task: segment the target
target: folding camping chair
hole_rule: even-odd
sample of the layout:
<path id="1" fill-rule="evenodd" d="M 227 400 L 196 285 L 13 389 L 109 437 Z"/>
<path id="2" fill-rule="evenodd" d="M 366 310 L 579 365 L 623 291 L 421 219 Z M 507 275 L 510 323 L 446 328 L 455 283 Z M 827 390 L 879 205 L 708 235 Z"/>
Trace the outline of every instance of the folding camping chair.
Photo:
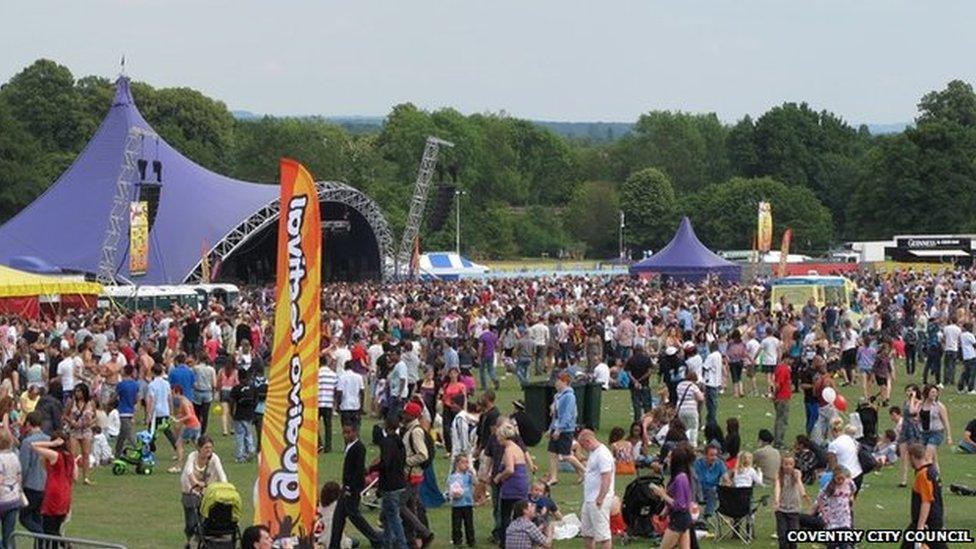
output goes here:
<path id="1" fill-rule="evenodd" d="M 738 488 L 727 486 L 719 486 L 717 490 L 718 496 L 718 508 L 715 517 L 715 523 L 716 541 L 736 537 L 746 544 L 750 544 L 755 536 L 755 515 L 759 508 L 767 505 L 769 496 L 763 496 L 759 501 L 752 501 L 753 487 Z"/>

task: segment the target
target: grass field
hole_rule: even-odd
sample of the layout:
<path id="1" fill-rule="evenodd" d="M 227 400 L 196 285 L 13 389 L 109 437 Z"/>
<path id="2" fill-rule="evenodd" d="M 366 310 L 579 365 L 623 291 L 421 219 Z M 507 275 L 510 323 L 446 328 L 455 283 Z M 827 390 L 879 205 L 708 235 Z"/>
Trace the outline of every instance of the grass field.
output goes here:
<path id="1" fill-rule="evenodd" d="M 124 476 L 115 478 L 105 467 L 94 474 L 95 486 L 76 485 L 72 519 L 65 530 L 69 536 L 121 542 L 132 548 L 181 547 L 183 522 L 178 475 L 164 473 L 164 467 L 150 477 Z M 855 526 L 859 528 L 904 528 L 908 523 L 910 489 L 898 488 L 899 468 L 888 468 L 870 475 L 855 508 Z M 976 530 L 976 498 L 963 498 L 948 494 L 948 485 L 953 482 L 976 485 L 976 457 L 953 453 L 944 445 L 939 455 L 944 483 L 948 527 Z M 757 397 L 736 400 L 722 395 L 719 408 L 721 420 L 732 415 L 740 418 L 744 451 L 755 449 L 756 434 L 761 427 L 773 428 L 771 401 Z M 233 437 L 221 437 L 217 426 L 217 451 L 223 460 L 230 480 L 239 487 L 245 502 L 245 517 L 252 517 L 251 495 L 256 472 L 255 464 L 240 465 L 233 463 Z M 600 436 L 604 441 L 612 427 L 630 424 L 629 394 L 624 391 L 604 392 Z M 967 421 L 976 416 L 976 397 L 958 395 L 947 389 L 943 397 L 949 408 L 954 440 L 958 440 Z M 563 473 L 553 495 L 564 512 L 578 512 L 582 489 L 574 485 L 572 473 Z M 446 507 L 427 511 L 436 536 L 434 547 L 450 546 L 450 512 Z M 776 547 L 776 541 L 770 538 L 774 528 L 772 509 L 767 508 L 759 511 L 757 523 L 758 535 L 754 545 L 760 547 Z M 319 457 L 319 483 L 340 478 L 341 453 L 335 452 Z M 486 540 L 492 525 L 490 508 L 478 508 L 475 512 L 476 532 L 480 547 L 492 547 Z M 503 382 L 498 404 L 505 414 L 511 411 L 510 401 L 522 396 L 514 377 L 509 375 Z M 793 398 L 788 432 L 791 438 L 802 430 L 803 414 L 801 399 Z M 440 456 L 435 465 L 439 479 L 447 474 L 448 460 Z M 539 464 L 546 463 L 543 442 L 532 451 Z M 615 490 L 621 495 L 630 478 L 618 476 Z M 846 387 L 842 392 L 850 403 L 856 402 L 857 391 Z M 557 547 L 582 547 L 582 542 L 578 539 L 559 543 Z M 160 460 L 168 465 L 171 454 L 164 442 Z M 880 414 L 879 431 L 891 426 L 886 414 Z M 728 541 L 719 544 L 707 539 L 703 545 L 711 547 L 739 545 Z M 367 518 L 375 524 L 379 521 L 377 512 L 367 512 Z M 899 379 L 897 396 L 907 381 L 903 374 Z M 647 541 L 634 540 L 630 546 L 647 547 Z M 354 538 L 359 533 L 347 525 Z M 370 460 L 377 450 L 370 447 Z M 337 431 L 334 440 L 342 440 Z M 369 422 L 363 429 L 368 433 Z"/>

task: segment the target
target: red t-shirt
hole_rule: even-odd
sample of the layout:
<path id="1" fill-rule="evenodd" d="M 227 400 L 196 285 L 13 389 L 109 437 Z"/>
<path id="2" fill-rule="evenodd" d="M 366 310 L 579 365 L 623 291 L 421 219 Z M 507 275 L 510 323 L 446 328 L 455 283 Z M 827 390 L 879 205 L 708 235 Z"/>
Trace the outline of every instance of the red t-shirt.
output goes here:
<path id="1" fill-rule="evenodd" d="M 789 400 L 792 394 L 791 373 L 789 365 L 781 361 L 777 366 L 774 372 L 774 380 L 776 388 L 774 400 L 778 401 Z"/>
<path id="2" fill-rule="evenodd" d="M 215 339 L 208 339 L 204 344 L 205 350 L 210 361 L 215 361 L 218 355 L 220 348 L 220 342 Z"/>
<path id="3" fill-rule="evenodd" d="M 131 347 L 127 346 L 122 346 L 119 351 L 125 356 L 127 363 L 134 365 L 136 362 L 136 358 L 137 358 L 136 354 Z"/>
<path id="4" fill-rule="evenodd" d="M 67 515 L 71 506 L 72 487 L 75 464 L 74 460 L 70 455 L 61 453 L 54 464 L 46 464 L 47 477 L 40 511 L 42 515 L 51 516 Z"/>

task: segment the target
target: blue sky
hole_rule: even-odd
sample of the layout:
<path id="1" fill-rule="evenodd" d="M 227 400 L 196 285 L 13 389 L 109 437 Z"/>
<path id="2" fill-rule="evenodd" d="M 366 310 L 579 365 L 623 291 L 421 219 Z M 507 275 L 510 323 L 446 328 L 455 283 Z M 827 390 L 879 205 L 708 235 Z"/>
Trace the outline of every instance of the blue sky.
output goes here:
<path id="1" fill-rule="evenodd" d="M 410 101 L 427 108 L 454 107 L 466 113 L 504 110 L 516 116 L 536 119 L 630 121 L 646 110 L 667 109 L 715 113 L 728 122 L 786 101 L 802 101 L 835 112 L 851 122 L 910 122 L 920 96 L 954 78 L 976 82 L 976 35 L 970 27 L 976 19 L 976 2 L 729 0 L 697 1 L 457 0 L 349 1 L 151 0 L 11 1 L 0 3 L 0 82 L 39 57 L 54 58 L 79 75 L 116 76 L 120 55 L 125 54 L 129 75 L 157 86 L 190 86 L 224 101 L 230 108 L 270 114 L 383 115 L 396 103 Z"/>

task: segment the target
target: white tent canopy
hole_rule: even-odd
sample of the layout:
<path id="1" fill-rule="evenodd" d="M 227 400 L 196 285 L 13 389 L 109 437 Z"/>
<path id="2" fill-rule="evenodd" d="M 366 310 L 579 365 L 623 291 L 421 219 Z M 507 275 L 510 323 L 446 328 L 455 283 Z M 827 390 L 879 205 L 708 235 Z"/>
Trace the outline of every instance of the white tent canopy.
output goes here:
<path id="1" fill-rule="evenodd" d="M 476 277 L 483 276 L 489 271 L 488 267 L 475 263 L 464 257 L 454 252 L 431 252 L 420 255 L 419 268 L 421 274 L 435 277 L 440 279 L 451 280 L 466 277 Z"/>

